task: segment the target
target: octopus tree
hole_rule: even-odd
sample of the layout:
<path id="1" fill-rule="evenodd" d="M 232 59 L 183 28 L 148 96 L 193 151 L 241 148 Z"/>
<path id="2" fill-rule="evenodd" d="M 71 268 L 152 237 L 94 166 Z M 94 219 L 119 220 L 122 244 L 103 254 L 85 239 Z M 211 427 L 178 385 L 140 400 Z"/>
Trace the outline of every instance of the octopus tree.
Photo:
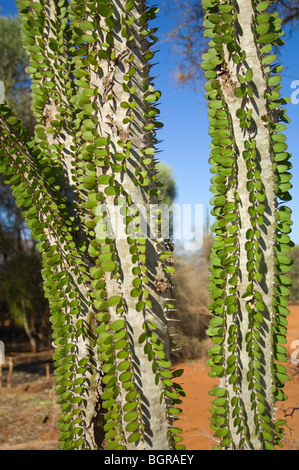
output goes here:
<path id="1" fill-rule="evenodd" d="M 203 0 L 202 5 L 206 12 L 204 21 L 205 37 L 210 38 L 209 49 L 203 57 L 202 67 L 205 72 L 211 142 L 212 201 L 214 241 L 211 257 L 210 309 L 213 315 L 208 332 L 214 344 L 210 351 L 210 376 L 219 377 L 219 384 L 209 392 L 213 397 L 211 423 L 221 449 L 274 449 L 276 444 L 281 445 L 284 420 L 275 420 L 275 402 L 286 399 L 283 388 L 288 378 L 284 363 L 287 359 L 286 340 L 290 280 L 286 273 L 291 269 L 290 250 L 291 210 L 284 204 L 290 200 L 291 172 L 290 154 L 283 133 L 288 121 L 284 106 L 289 100 L 280 96 L 282 66 L 278 64 L 273 47 L 283 45 L 281 21 L 277 13 L 269 12 L 270 0 Z"/>
<path id="2" fill-rule="evenodd" d="M 159 192 L 155 169 L 156 133 L 161 126 L 157 104 L 161 94 L 154 88 L 150 74 L 156 28 L 149 27 L 149 21 L 155 18 L 156 8 L 147 8 L 145 0 L 43 0 L 36 2 L 29 0 L 18 0 L 23 44 L 29 57 L 28 71 L 32 85 L 32 111 L 37 122 L 33 138 L 4 102 L 0 106 L 0 170 L 4 175 L 23 214 L 42 255 L 44 289 L 50 306 L 53 337 L 56 389 L 61 411 L 58 419 L 60 449 L 182 449 L 180 431 L 176 424 L 183 391 L 174 378 L 182 373 L 172 368 L 170 361 L 170 338 L 168 320 L 173 307 L 171 300 L 172 252 L 162 236 L 159 209 L 154 217 L 150 208 L 157 203 Z M 154 229 L 148 221 L 148 215 L 156 221 Z M 151 237 L 145 228 L 154 232 Z"/>

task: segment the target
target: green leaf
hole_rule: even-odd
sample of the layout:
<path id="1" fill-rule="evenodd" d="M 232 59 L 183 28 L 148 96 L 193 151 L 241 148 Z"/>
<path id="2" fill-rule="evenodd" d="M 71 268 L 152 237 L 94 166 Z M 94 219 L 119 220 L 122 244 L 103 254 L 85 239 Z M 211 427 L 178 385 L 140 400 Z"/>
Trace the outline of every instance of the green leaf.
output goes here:
<path id="1" fill-rule="evenodd" d="M 266 10 L 269 6 L 270 2 L 270 0 L 265 0 L 257 4 L 255 8 L 259 12 Z"/>
<path id="2" fill-rule="evenodd" d="M 131 434 L 128 439 L 129 444 L 130 443 L 133 443 L 140 439 L 140 433 L 136 433 L 138 432 Z"/>
<path id="3" fill-rule="evenodd" d="M 209 21 L 214 24 L 219 24 L 221 20 L 221 18 L 217 15 L 219 14 L 214 13 L 210 13 L 209 15 L 208 13 L 208 17 L 207 15 Z"/>
<path id="4" fill-rule="evenodd" d="M 113 331 L 117 331 L 124 328 L 125 324 L 125 321 L 121 319 L 117 320 L 111 324 L 111 328 Z"/>
<path id="5" fill-rule="evenodd" d="M 241 108 L 239 108 L 236 112 L 236 116 L 241 119 L 242 117 L 243 119 L 246 115 L 247 114 L 245 110 Z"/>
<path id="6" fill-rule="evenodd" d="M 92 132 L 90 131 L 86 131 L 84 132 L 83 132 L 82 136 L 85 141 L 92 141 L 94 138 L 94 136 Z"/>
<path id="7" fill-rule="evenodd" d="M 104 272 L 108 272 L 113 271 L 116 265 L 116 263 L 112 261 L 108 261 L 110 262 L 103 262 L 101 266 L 101 268 Z"/>
<path id="8" fill-rule="evenodd" d="M 106 194 L 110 196 L 114 196 L 118 194 L 119 190 L 117 187 L 113 186 L 107 186 L 104 191 Z"/>
<path id="9" fill-rule="evenodd" d="M 214 434 L 215 437 L 223 437 L 227 435 L 229 431 L 228 429 L 225 428 L 217 430 Z"/>
<path id="10" fill-rule="evenodd" d="M 228 400 L 224 397 L 219 397 L 214 400 L 213 399 L 213 404 L 216 406 L 222 406 L 226 405 L 227 401 Z"/>
<path id="11" fill-rule="evenodd" d="M 276 39 L 277 35 L 277 34 L 272 32 L 268 32 L 268 33 L 262 35 L 258 38 L 258 42 L 263 45 L 269 44 L 272 43 Z"/>
<path id="12" fill-rule="evenodd" d="M 275 54 L 272 54 L 268 55 L 262 59 L 262 63 L 266 65 L 267 65 L 273 62 L 277 59 L 277 55 Z"/>
<path id="13" fill-rule="evenodd" d="M 218 109 L 222 108 L 223 104 L 222 100 L 212 100 L 208 102 L 208 107 L 212 109 Z"/>
<path id="14" fill-rule="evenodd" d="M 228 24 L 232 22 L 233 20 L 233 15 L 232 15 L 228 13 L 223 13 L 222 15 L 221 13 L 221 18 L 224 23 L 228 23 Z"/>
<path id="15" fill-rule="evenodd" d="M 97 59 L 91 54 L 90 53 L 87 57 L 88 62 L 92 65 L 97 65 L 98 63 Z"/>
<path id="16" fill-rule="evenodd" d="M 148 102 L 152 102 L 157 100 L 157 98 L 155 94 L 150 94 L 148 95 L 143 99 Z"/>
<path id="17" fill-rule="evenodd" d="M 234 91 L 235 96 L 239 98 L 243 98 L 246 94 L 246 92 L 245 88 L 240 87 L 236 87 Z"/>
<path id="18" fill-rule="evenodd" d="M 264 444 L 265 448 L 268 450 L 276 450 L 275 446 L 269 442 L 265 441 Z"/>
<path id="19" fill-rule="evenodd" d="M 171 266 L 168 266 L 164 268 L 164 270 L 166 273 L 170 273 L 172 274 L 176 272 L 175 268 Z"/>
<path id="20" fill-rule="evenodd" d="M 223 367 L 219 365 L 216 365 L 211 368 L 213 374 L 215 374 L 217 376 L 223 375 L 222 374 L 224 370 L 224 368 Z"/>
<path id="21" fill-rule="evenodd" d="M 112 168 L 113 172 L 122 172 L 124 169 L 122 165 L 118 164 L 112 164 Z"/>
<path id="22" fill-rule="evenodd" d="M 101 1 L 98 5 L 97 10 L 98 8 L 98 12 L 101 16 L 106 17 L 107 17 L 108 13 L 108 11 L 107 4 L 106 4 L 102 2 Z"/>
<path id="23" fill-rule="evenodd" d="M 277 420 L 275 423 L 276 428 L 277 427 L 281 427 L 286 425 L 287 423 L 288 422 L 284 419 L 280 420 Z"/>
<path id="24" fill-rule="evenodd" d="M 126 6 L 125 9 L 127 11 L 129 11 L 133 9 L 135 5 L 135 0 L 127 0 Z"/>
<path id="25" fill-rule="evenodd" d="M 246 73 L 245 75 L 245 79 L 248 83 L 249 82 L 252 80 L 253 76 L 253 72 L 251 68 L 249 68 Z"/>
<path id="26" fill-rule="evenodd" d="M 276 341 L 281 344 L 286 344 L 287 342 L 286 337 L 282 335 L 275 335 Z"/>
<path id="27" fill-rule="evenodd" d="M 84 183 L 84 187 L 89 190 L 95 189 L 97 185 L 96 177 L 94 176 L 89 176 L 85 178 Z"/>
<path id="28" fill-rule="evenodd" d="M 108 306 L 111 307 L 116 305 L 120 303 L 121 299 L 121 296 L 113 296 L 108 299 Z"/>
<path id="29" fill-rule="evenodd" d="M 115 342 L 114 345 L 114 349 L 117 350 L 122 350 L 126 347 L 127 343 L 127 340 L 126 339 L 122 339 L 120 340 Z"/>
<path id="30" fill-rule="evenodd" d="M 126 427 L 126 431 L 128 432 L 132 432 L 136 431 L 139 427 L 139 425 L 138 421 L 133 421 L 129 423 Z"/>
<path id="31" fill-rule="evenodd" d="M 99 147 L 104 146 L 106 146 L 108 143 L 108 139 L 104 137 L 98 137 L 97 139 L 96 137 L 94 144 L 95 142 L 95 145 Z"/>
<path id="32" fill-rule="evenodd" d="M 287 255 L 283 255 L 279 254 L 277 255 L 277 259 L 279 263 L 287 265 L 292 264 L 291 260 Z"/>
<path id="33" fill-rule="evenodd" d="M 94 26 L 92 22 L 90 21 L 81 21 L 80 24 L 80 29 L 82 29 L 84 31 L 92 31 L 94 30 Z"/>
<path id="34" fill-rule="evenodd" d="M 136 420 L 138 416 L 137 412 L 136 411 L 132 411 L 124 415 L 124 419 L 126 422 L 130 422 Z"/>
<path id="35" fill-rule="evenodd" d="M 226 196 L 217 196 L 213 198 L 212 198 L 210 202 L 212 204 L 210 205 L 217 206 L 223 206 L 227 201 L 227 200 Z"/>
<path id="36" fill-rule="evenodd" d="M 265 206 L 263 204 L 259 204 L 256 208 L 256 212 L 261 215 L 263 215 L 265 211 Z"/>
<path id="37" fill-rule="evenodd" d="M 108 60 L 110 58 L 108 52 L 106 50 L 102 49 L 103 50 L 99 50 L 98 54 L 99 58 L 106 60 Z"/>
<path id="38" fill-rule="evenodd" d="M 168 408 L 168 413 L 174 415 L 179 415 L 181 412 L 182 411 L 178 408 L 177 408 L 172 407 Z"/>
<path id="39" fill-rule="evenodd" d="M 118 370 L 121 371 L 125 371 L 130 367 L 131 361 L 127 360 L 122 362 L 118 365 Z"/>
<path id="40" fill-rule="evenodd" d="M 261 35 L 267 33 L 269 31 L 270 27 L 270 23 L 265 22 L 263 23 L 258 25 L 256 29 L 256 33 Z"/>
<path id="41" fill-rule="evenodd" d="M 174 370 L 172 375 L 174 376 L 172 377 L 181 377 L 183 375 L 184 371 L 183 369 L 176 369 L 178 370 Z"/>
<path id="42" fill-rule="evenodd" d="M 131 291 L 130 294 L 133 297 L 137 297 L 141 295 L 142 294 L 142 290 L 139 286 L 139 288 L 136 288 Z"/>
<path id="43" fill-rule="evenodd" d="M 132 374 L 132 372 L 130 371 L 125 371 L 127 372 L 123 372 L 119 377 L 119 380 L 122 382 L 126 382 L 131 378 Z M 133 413 L 137 413 L 135 412 L 130 412 Z M 132 420 L 134 419 L 136 418 L 132 418 Z"/>
<path id="44" fill-rule="evenodd" d="M 276 374 L 275 374 L 277 378 L 280 382 L 285 382 L 290 380 L 289 376 L 286 374 L 280 372 L 276 372 Z"/>
<path id="45" fill-rule="evenodd" d="M 100 184 L 109 185 L 110 179 L 111 179 L 111 175 L 102 175 L 98 177 L 98 181 Z"/>
<path id="46" fill-rule="evenodd" d="M 265 309 L 265 304 L 262 302 L 258 301 L 255 305 L 255 306 L 257 309 L 258 310 L 261 312 L 263 312 Z"/>
<path id="47" fill-rule="evenodd" d="M 215 70 L 216 66 L 216 65 L 209 62 L 204 62 L 200 65 L 201 67 L 204 71 Z"/>
<path id="48" fill-rule="evenodd" d="M 280 275 L 278 276 L 277 277 L 279 282 L 284 286 L 290 286 L 291 284 L 291 279 L 288 277 L 284 275 Z"/>
<path id="49" fill-rule="evenodd" d="M 209 395 L 217 397 L 222 397 L 226 395 L 227 393 L 228 392 L 224 389 L 217 386 L 214 386 L 209 392 L 208 391 Z"/>
<path id="50" fill-rule="evenodd" d="M 279 84 L 281 80 L 281 76 L 279 75 L 273 75 L 275 76 L 271 76 L 268 80 L 268 85 L 271 86 L 275 86 Z"/>
<path id="51" fill-rule="evenodd" d="M 144 301 L 140 301 L 136 304 L 136 308 L 137 312 L 141 312 L 144 308 L 145 307 L 145 303 Z"/>
<path id="52" fill-rule="evenodd" d="M 258 24 L 267 23 L 268 23 L 270 18 L 270 14 L 266 12 L 267 13 L 262 13 L 257 16 L 256 20 Z"/>

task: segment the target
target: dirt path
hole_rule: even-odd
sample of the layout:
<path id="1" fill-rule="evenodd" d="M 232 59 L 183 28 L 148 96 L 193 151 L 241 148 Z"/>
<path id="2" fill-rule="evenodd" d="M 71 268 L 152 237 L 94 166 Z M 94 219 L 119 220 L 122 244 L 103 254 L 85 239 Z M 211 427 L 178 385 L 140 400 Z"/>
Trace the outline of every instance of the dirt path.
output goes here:
<path id="1" fill-rule="evenodd" d="M 202 363 L 194 361 L 176 365 L 177 369 L 184 369 L 184 373 L 180 382 L 186 394 L 186 396 L 181 407 L 183 411 L 179 420 L 178 425 L 183 431 L 182 435 L 184 444 L 188 450 L 211 450 L 217 441 L 213 438 L 213 433 L 210 427 L 210 401 L 212 397 L 208 395 L 208 391 L 218 382 L 208 376 L 209 368 Z"/>
<path id="2" fill-rule="evenodd" d="M 0 395 L 0 450 L 53 450 L 57 449 L 58 440 L 58 433 L 56 425 L 57 413 L 58 410 L 54 393 L 53 378 L 49 381 L 43 379 L 9 388 L 2 388 Z"/>
<path id="3" fill-rule="evenodd" d="M 285 436 L 283 441 L 284 445 L 284 450 L 299 450 L 299 307 L 298 305 L 291 307 L 290 312 L 288 328 L 287 343 L 288 354 L 290 360 L 292 353 L 298 364 L 294 364 L 289 360 L 287 368 L 288 368 L 288 374 L 290 377 L 290 381 L 286 382 L 285 388 L 285 392 L 289 399 L 284 403 L 279 403 L 278 406 L 282 409 L 277 412 L 277 418 L 283 418 L 286 410 L 290 416 L 287 416 L 287 423 L 288 427 L 286 430 Z"/>
<path id="4" fill-rule="evenodd" d="M 210 405 L 211 397 L 207 394 L 214 384 L 218 383 L 216 379 L 212 379 L 208 375 L 209 368 L 203 364 L 194 361 L 186 364 L 177 364 L 175 367 L 184 369 L 184 373 L 181 380 L 184 390 L 187 395 L 183 402 L 182 406 L 183 412 L 180 419 L 179 424 L 183 431 L 183 442 L 188 450 L 211 450 L 216 442 L 210 427 Z M 277 413 L 277 418 L 284 418 L 285 411 L 291 415 L 287 417 L 287 425 L 285 435 L 283 440 L 284 450 L 299 450 L 299 410 L 293 411 L 295 407 L 299 408 L 299 365 L 296 372 L 296 365 L 289 362 L 287 366 L 290 379 L 285 386 L 285 392 L 288 396 L 288 400 L 285 404 L 280 402 L 276 405 L 280 408 Z M 289 323 L 288 328 L 288 341 L 287 345 L 289 357 L 295 350 L 293 341 L 299 340 L 299 306 L 292 306 L 290 315 L 288 318 Z M 299 342 L 296 348 L 299 349 Z M 296 358 L 299 359 L 299 352 Z"/>
<path id="5" fill-rule="evenodd" d="M 36 368 L 26 373 L 20 368 L 18 375 L 14 374 L 11 388 L 4 387 L 0 391 L 0 450 L 52 450 L 57 449 L 58 441 L 58 434 L 56 426 L 57 410 L 53 388 L 54 384 L 53 374 L 48 382 L 43 374 L 36 381 Z M 210 425 L 210 397 L 207 393 L 218 380 L 208 377 L 209 368 L 202 362 L 193 361 L 186 364 L 177 364 L 175 368 L 183 368 L 185 372 L 180 380 L 187 395 L 182 404 L 183 412 L 179 421 L 179 425 L 183 430 L 183 442 L 189 450 L 211 450 L 216 443 Z M 278 418 L 282 417 L 285 413 L 289 414 L 287 427 L 284 439 L 284 450 L 299 450 L 299 410 L 293 412 L 294 408 L 299 407 L 299 367 L 289 362 L 288 366 L 290 381 L 286 383 L 285 391 L 289 398 L 286 403 L 279 403 Z M 299 339 L 299 306 L 293 306 L 289 317 L 288 340 L 287 348 L 290 356 L 294 351 L 294 341 Z M 44 375 L 44 363 L 40 368 Z"/>

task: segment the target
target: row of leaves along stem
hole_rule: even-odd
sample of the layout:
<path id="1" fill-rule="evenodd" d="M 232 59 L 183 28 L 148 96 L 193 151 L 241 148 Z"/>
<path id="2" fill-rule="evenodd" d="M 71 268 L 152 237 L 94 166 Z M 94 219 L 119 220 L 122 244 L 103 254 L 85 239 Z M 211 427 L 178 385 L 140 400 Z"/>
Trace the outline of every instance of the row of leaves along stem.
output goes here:
<path id="1" fill-rule="evenodd" d="M 283 106 L 289 103 L 290 99 L 281 96 L 281 77 L 280 73 L 284 67 L 277 62 L 277 54 L 273 52 L 272 46 L 280 46 L 285 43 L 281 37 L 285 34 L 281 27 L 282 21 L 277 12 L 272 13 L 267 10 L 270 2 L 255 2 L 256 14 L 253 20 L 253 27 L 256 27 L 257 35 L 257 44 L 267 83 L 266 98 L 269 111 L 266 124 L 270 133 L 270 145 L 273 168 L 274 188 L 277 202 L 276 211 L 274 256 L 275 270 L 272 328 L 273 340 L 273 393 L 275 401 L 285 401 L 287 397 L 283 390 L 285 382 L 289 380 L 286 367 L 282 363 L 287 362 L 286 338 L 288 322 L 286 318 L 289 314 L 288 303 L 291 281 L 287 274 L 293 266 L 289 254 L 290 250 L 293 245 L 290 236 L 292 222 L 291 217 L 291 211 L 284 203 L 292 199 L 289 191 L 292 187 L 290 181 L 292 177 L 291 171 L 292 165 L 289 161 L 291 155 L 288 151 L 288 146 L 286 142 L 286 137 L 283 132 L 290 121 Z M 282 441 L 284 420 L 278 420 L 274 423 L 276 436 L 275 443 L 282 448 Z"/>

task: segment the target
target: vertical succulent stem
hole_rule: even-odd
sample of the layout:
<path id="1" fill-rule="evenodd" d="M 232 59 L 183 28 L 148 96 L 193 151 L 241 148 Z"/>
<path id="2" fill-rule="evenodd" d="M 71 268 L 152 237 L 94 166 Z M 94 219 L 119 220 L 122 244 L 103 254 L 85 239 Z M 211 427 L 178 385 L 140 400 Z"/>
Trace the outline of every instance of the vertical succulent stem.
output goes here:
<path id="1" fill-rule="evenodd" d="M 285 373 L 285 367 L 275 364 L 276 352 L 282 345 L 275 345 L 277 325 L 286 334 L 285 319 L 277 316 L 277 288 L 279 281 L 288 284 L 289 280 L 279 275 L 289 269 L 290 262 L 287 258 L 283 260 L 288 266 L 279 267 L 275 251 L 288 251 L 277 244 L 280 230 L 277 224 L 279 209 L 278 198 L 288 200 L 289 196 L 278 183 L 281 179 L 281 173 L 290 167 L 278 167 L 276 160 L 288 160 L 284 138 L 279 132 L 285 128 L 279 121 L 287 121 L 284 111 L 278 108 L 287 101 L 279 97 L 278 87 L 280 76 L 275 75 L 281 68 L 268 66 L 276 59 L 270 54 L 272 44 L 280 45 L 282 41 L 279 36 L 283 35 L 277 15 L 268 13 L 269 2 L 238 0 L 203 0 L 203 6 L 208 10 L 205 18 L 206 36 L 211 37 L 209 53 L 205 54 L 202 66 L 209 81 L 206 85 L 212 141 L 211 163 L 213 176 L 211 189 L 216 195 L 211 201 L 214 206 L 212 213 L 217 217 L 213 228 L 216 234 L 212 257 L 210 294 L 213 300 L 210 307 L 215 316 L 208 331 L 216 345 L 211 350 L 211 375 L 220 377 L 219 387 L 210 392 L 217 397 L 213 402 L 213 425 L 215 436 L 221 438 L 219 447 L 235 449 L 270 449 L 280 442 L 281 433 L 280 422 L 275 423 L 275 401 L 286 397 L 277 389 L 283 387 L 282 381 L 277 379 L 277 371 Z M 287 295 L 289 290 L 284 286 L 278 287 Z M 281 380 L 287 380 L 287 376 L 281 376 Z"/>
<path id="2" fill-rule="evenodd" d="M 180 431 L 173 423 L 180 411 L 178 407 L 183 391 L 173 380 L 177 373 L 171 370 L 169 333 L 166 315 L 173 268 L 163 241 L 151 238 L 149 229 L 142 233 L 142 221 L 145 216 L 147 229 L 151 203 L 155 203 L 159 192 L 155 172 L 156 133 L 161 124 L 157 119 L 160 94 L 154 87 L 150 75 L 150 60 L 154 57 L 155 29 L 149 28 L 149 20 L 155 18 L 156 8 L 148 8 L 144 0 L 111 0 L 83 2 L 79 0 L 18 0 L 24 46 L 29 56 L 29 71 L 32 82 L 33 111 L 37 121 L 34 138 L 29 137 L 23 125 L 5 104 L 0 104 L 1 171 L 12 186 L 14 196 L 42 253 L 44 288 L 50 305 L 53 336 L 55 374 L 61 413 L 58 420 L 60 449 L 182 449 Z M 157 278 L 164 289 L 157 289 Z M 115 219 L 115 208 L 119 210 L 119 217 Z"/>

